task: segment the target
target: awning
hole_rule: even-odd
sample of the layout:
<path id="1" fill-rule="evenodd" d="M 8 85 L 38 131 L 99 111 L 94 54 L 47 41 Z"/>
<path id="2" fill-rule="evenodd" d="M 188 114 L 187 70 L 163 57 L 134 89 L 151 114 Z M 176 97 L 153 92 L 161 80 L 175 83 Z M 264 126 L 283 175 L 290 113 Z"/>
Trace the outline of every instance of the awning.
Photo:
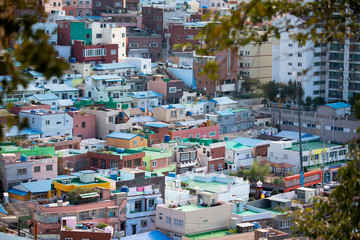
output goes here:
<path id="1" fill-rule="evenodd" d="M 83 199 L 87 198 L 98 197 L 99 197 L 99 194 L 96 192 L 92 192 L 90 193 L 80 194 L 79 196 Z"/>

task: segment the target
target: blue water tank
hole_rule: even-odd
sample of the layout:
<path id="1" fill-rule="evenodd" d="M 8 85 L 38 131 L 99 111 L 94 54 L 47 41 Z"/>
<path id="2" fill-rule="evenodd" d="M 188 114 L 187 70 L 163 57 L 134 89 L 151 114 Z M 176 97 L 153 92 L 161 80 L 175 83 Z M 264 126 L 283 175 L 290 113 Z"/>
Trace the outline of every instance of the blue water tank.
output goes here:
<path id="1" fill-rule="evenodd" d="M 70 111 L 77 111 L 77 108 L 73 107 L 72 108 L 71 106 Z"/>
<path id="2" fill-rule="evenodd" d="M 121 117 L 125 117 L 125 113 L 124 112 L 120 112 L 119 115 Z"/>
<path id="3" fill-rule="evenodd" d="M 169 105 L 168 109 L 172 109 L 174 107 L 171 105 Z"/>
<path id="4" fill-rule="evenodd" d="M 169 136 L 168 134 L 164 136 L 164 141 L 165 143 L 170 142 L 170 134 Z"/>
<path id="5" fill-rule="evenodd" d="M 228 137 L 225 137 L 224 140 L 227 141 L 228 141 Z"/>
<path id="6" fill-rule="evenodd" d="M 27 156 L 25 155 L 21 155 L 20 157 L 20 161 L 23 162 L 27 161 Z"/>
<path id="7" fill-rule="evenodd" d="M 36 113 L 36 111 L 34 110 L 29 111 L 32 113 Z"/>
<path id="8" fill-rule="evenodd" d="M 145 108 L 141 108 L 139 109 L 143 112 L 145 112 Z"/>
<path id="9" fill-rule="evenodd" d="M 69 137 L 68 140 L 73 140 L 73 137 Z"/>
<path id="10" fill-rule="evenodd" d="M 70 57 L 70 63 L 76 63 L 76 58 L 72 57 L 71 59 Z"/>
<path id="11" fill-rule="evenodd" d="M 189 112 L 189 116 L 192 116 L 192 112 Z"/>
<path id="12" fill-rule="evenodd" d="M 254 229 L 258 229 L 260 226 L 258 222 L 252 222 L 254 225 Z"/>
<path id="13" fill-rule="evenodd" d="M 115 180 L 116 182 L 117 178 L 117 173 L 112 173 L 111 175 L 110 173 L 110 178 L 111 180 Z"/>
<path id="14" fill-rule="evenodd" d="M 118 153 L 124 153 L 124 149 L 122 148 L 117 148 L 116 151 Z"/>
<path id="15" fill-rule="evenodd" d="M 129 192 L 129 190 L 127 186 L 122 186 L 120 190 L 120 192 Z"/>
<path id="16" fill-rule="evenodd" d="M 176 177 L 176 173 L 174 172 L 169 172 L 168 175 L 168 177 L 174 177 L 175 178 Z"/>

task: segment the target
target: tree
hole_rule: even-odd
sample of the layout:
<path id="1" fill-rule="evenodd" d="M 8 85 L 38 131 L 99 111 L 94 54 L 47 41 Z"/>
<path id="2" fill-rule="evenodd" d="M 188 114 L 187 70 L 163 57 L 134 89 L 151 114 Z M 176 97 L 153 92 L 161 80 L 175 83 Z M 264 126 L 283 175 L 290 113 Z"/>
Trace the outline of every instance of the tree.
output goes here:
<path id="1" fill-rule="evenodd" d="M 279 190 L 277 188 L 273 188 L 275 189 L 272 189 L 271 194 L 271 196 L 279 194 Z"/>
<path id="2" fill-rule="evenodd" d="M 264 178 L 271 173 L 271 169 L 270 165 L 265 165 L 265 166 L 260 164 L 256 161 L 254 161 L 250 169 L 242 169 L 238 170 L 237 175 L 238 177 L 242 177 L 247 179 L 252 182 L 258 181 L 259 179 L 264 182 Z"/>
<path id="3" fill-rule="evenodd" d="M 261 87 L 263 91 L 264 97 L 268 99 L 272 102 L 275 102 L 277 97 L 278 91 L 278 84 L 275 83 L 275 81 L 272 81 L 264 83 Z"/>
<path id="4" fill-rule="evenodd" d="M 309 107 L 311 106 L 313 101 L 311 96 L 307 96 L 305 99 L 305 105 Z"/>
<path id="5" fill-rule="evenodd" d="M 315 97 L 313 100 L 313 104 L 316 106 L 322 105 L 325 104 L 325 99 L 322 97 Z"/>
<path id="6" fill-rule="evenodd" d="M 245 91 L 246 92 L 251 94 L 252 95 L 254 91 L 255 91 L 261 88 L 261 83 L 259 79 L 246 78 L 242 84 L 242 87 Z"/>
<path id="7" fill-rule="evenodd" d="M 9 93 L 18 88 L 18 85 L 27 86 L 28 80 L 22 73 L 29 68 L 44 74 L 47 79 L 53 76 L 61 77 L 63 70 L 67 69 L 67 64 L 56 56 L 57 54 L 52 45 L 48 43 L 48 37 L 43 30 L 33 31 L 33 25 L 41 20 L 40 17 L 44 15 L 42 5 L 37 4 L 35 0 L 11 0 L 7 1 L 1 1 L 0 6 L 1 11 L 0 18 L 0 44 L 1 48 L 6 50 L 0 61 L 0 76 L 11 76 L 11 82 L 4 78 L 1 80 L 0 85 L 5 93 Z M 13 10 L 16 5 L 16 9 L 33 9 L 38 14 L 30 14 L 26 15 L 21 18 L 16 18 Z M 8 125 L 16 124 L 12 121 L 9 121 Z M 2 131 L 0 131 L 0 140 L 2 137 Z M 0 97 L 0 106 L 3 100 Z M 11 44 L 16 40 L 17 44 Z"/>

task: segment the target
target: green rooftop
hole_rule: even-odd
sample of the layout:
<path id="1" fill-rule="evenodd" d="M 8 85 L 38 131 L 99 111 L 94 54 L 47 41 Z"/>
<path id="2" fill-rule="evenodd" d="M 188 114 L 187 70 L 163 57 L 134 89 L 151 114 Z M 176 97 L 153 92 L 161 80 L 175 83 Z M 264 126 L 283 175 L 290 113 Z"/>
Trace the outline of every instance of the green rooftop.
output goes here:
<path id="1" fill-rule="evenodd" d="M 240 213 L 235 213 L 238 215 L 243 216 L 252 215 L 259 214 L 259 212 L 252 211 L 250 210 L 246 210 L 248 211 L 244 211 Z"/>
<path id="2" fill-rule="evenodd" d="M 214 231 L 203 233 L 192 235 L 185 235 L 185 237 L 196 240 L 207 239 L 214 238 L 218 237 L 229 236 L 229 235 L 225 233 L 229 231 L 228 229 L 224 229 L 220 230 Z"/>
<path id="3" fill-rule="evenodd" d="M 343 164 L 348 162 L 348 160 L 343 160 L 341 161 L 332 162 L 326 163 L 323 165 L 326 167 L 336 165 Z M 321 164 L 317 164 L 317 165 L 310 166 L 306 166 L 308 170 L 320 170 L 321 168 Z"/>
<path id="4" fill-rule="evenodd" d="M 187 143 L 186 142 L 192 143 L 196 143 L 200 145 L 204 145 L 203 144 L 206 146 L 210 146 L 208 145 L 215 143 L 219 143 L 223 141 L 215 139 L 201 138 L 184 138 L 186 139 L 182 139 L 181 142 Z"/>
<path id="5" fill-rule="evenodd" d="M 197 204 L 192 204 L 188 205 L 184 205 L 180 207 L 174 208 L 181 211 L 188 212 L 196 210 L 199 210 L 204 209 L 209 207 L 205 207 Z"/>
<path id="6" fill-rule="evenodd" d="M 219 192 L 223 190 L 221 189 L 227 188 L 228 184 L 220 182 L 214 182 L 216 181 L 210 182 L 202 182 L 194 180 L 190 180 L 186 181 L 182 181 L 187 184 L 189 185 L 187 187 L 194 189 L 195 187 L 199 187 L 201 191 L 202 190 L 206 190 L 215 192 Z"/>
<path id="7" fill-rule="evenodd" d="M 140 148 L 135 148 L 132 150 L 136 150 L 140 152 L 145 152 L 146 156 L 151 157 L 152 161 L 154 159 L 158 159 L 167 157 L 171 157 L 172 155 L 172 151 L 170 150 L 166 150 L 163 152 L 160 151 L 162 150 L 158 148 L 144 147 L 138 147 Z"/>
<path id="8" fill-rule="evenodd" d="M 155 169 L 152 171 L 160 174 L 164 172 L 171 172 L 176 170 L 176 164 L 172 164 L 168 166 L 163 168 L 157 169 Z"/>
<path id="9" fill-rule="evenodd" d="M 237 142 L 231 141 L 226 141 L 227 145 L 226 146 L 227 149 L 235 150 L 246 149 L 252 148 L 250 147 Z"/>
<path id="10" fill-rule="evenodd" d="M 277 215 L 286 214 L 286 212 L 283 212 L 279 210 L 275 210 L 271 208 L 262 208 L 262 209 L 267 211 L 272 212 L 272 217 L 276 217 Z"/>
<path id="11" fill-rule="evenodd" d="M 44 147 L 34 146 L 34 148 L 32 149 L 28 148 L 24 148 L 16 146 L 2 146 L 0 152 L 1 153 L 14 153 L 19 152 L 27 156 L 46 155 L 56 156 L 55 155 L 55 147 Z"/>
<path id="12" fill-rule="evenodd" d="M 87 185 L 103 183 L 107 183 L 107 181 L 102 180 L 99 178 L 95 178 L 95 182 L 97 180 L 97 182 L 96 182 L 85 183 L 80 181 L 80 178 L 68 178 L 72 181 L 71 182 L 70 184 L 64 184 L 67 185 L 84 186 Z M 62 184 L 62 181 L 65 179 L 62 179 L 58 180 L 53 180 L 56 182 Z"/>
<path id="13" fill-rule="evenodd" d="M 304 151 L 311 150 L 322 149 L 323 147 L 323 143 L 319 141 L 313 141 L 309 142 L 303 142 L 302 145 L 302 150 Z M 293 143 L 291 148 L 285 148 L 288 150 L 294 151 L 298 152 L 300 150 L 299 143 Z M 342 146 L 339 144 L 325 144 L 325 149 L 329 147 L 331 147 Z"/>

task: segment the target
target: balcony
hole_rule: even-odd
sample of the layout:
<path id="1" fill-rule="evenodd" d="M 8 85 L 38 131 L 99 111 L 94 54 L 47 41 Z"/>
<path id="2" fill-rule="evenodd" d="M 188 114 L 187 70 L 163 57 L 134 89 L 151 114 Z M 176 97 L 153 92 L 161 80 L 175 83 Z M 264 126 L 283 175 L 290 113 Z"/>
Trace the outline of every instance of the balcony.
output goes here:
<path id="1" fill-rule="evenodd" d="M 183 161 L 179 163 L 177 163 L 177 166 L 181 168 L 189 167 L 197 165 L 196 164 L 196 160 L 191 160 L 193 161 Z"/>

